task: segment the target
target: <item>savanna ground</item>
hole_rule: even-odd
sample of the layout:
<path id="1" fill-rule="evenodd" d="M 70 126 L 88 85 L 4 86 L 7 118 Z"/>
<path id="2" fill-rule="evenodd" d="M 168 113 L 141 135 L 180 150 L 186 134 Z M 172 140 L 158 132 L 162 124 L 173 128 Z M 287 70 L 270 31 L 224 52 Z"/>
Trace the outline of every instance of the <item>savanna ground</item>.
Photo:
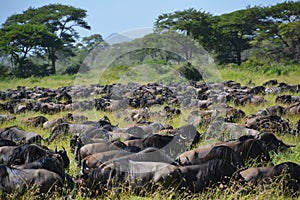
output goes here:
<path id="1" fill-rule="evenodd" d="M 110 189 L 94 199 L 293 199 L 284 193 L 282 184 L 266 185 L 265 188 L 258 186 L 254 188 L 250 186 L 242 187 L 237 183 L 233 181 L 227 186 L 218 186 L 211 188 L 200 194 L 183 194 L 170 190 L 159 189 L 154 191 L 148 191 L 144 197 L 135 196 L 127 187 Z M 244 67 L 229 66 L 219 68 L 223 80 L 232 80 L 240 83 L 245 86 L 250 81 L 256 85 L 260 85 L 264 82 L 271 79 L 276 79 L 280 82 L 285 82 L 291 84 L 300 84 L 300 66 L 281 66 L 248 68 Z M 33 77 L 25 79 L 20 79 L 2 78 L 0 81 L 0 90 L 14 89 L 18 86 L 34 87 L 36 86 L 50 88 L 56 88 L 64 86 L 69 86 L 73 85 L 77 75 L 58 75 L 42 78 Z M 291 161 L 300 164 L 300 137 L 289 135 L 275 134 L 286 143 L 298 145 L 292 149 L 292 152 L 278 153 L 279 154 L 272 153 L 271 155 L 274 165 L 286 161 Z M 0 128 L 12 126 L 17 126 L 25 130 L 38 133 L 45 137 L 49 136 L 50 132 L 48 130 L 24 125 L 21 120 L 26 118 L 44 114 L 33 112 L 28 112 L 16 115 L 16 119 L 11 121 L 0 124 Z M 63 191 L 63 194 L 52 194 L 40 196 L 33 196 L 30 190 L 26 194 L 16 197 L 19 199 L 42 199 L 46 198 L 57 199 L 68 198 L 81 199 L 85 199 L 89 198 L 88 189 L 86 193 L 75 191 Z M 66 171 L 75 177 L 79 170 L 76 163 L 73 159 L 73 155 L 69 150 L 69 136 L 62 136 L 49 145 L 52 150 L 57 146 L 60 150 L 63 145 L 66 149 L 71 161 L 70 168 Z M 263 97 L 267 100 L 264 104 L 257 106 L 252 106 L 248 105 L 235 107 L 243 110 L 247 115 L 252 114 L 263 108 L 275 105 L 275 101 L 276 95 L 268 94 Z M 100 118 L 104 115 L 108 116 L 114 124 L 118 122 L 120 127 L 127 127 L 131 125 L 124 121 L 120 118 L 116 118 L 113 113 L 108 113 L 92 110 L 93 111 L 77 112 L 93 119 L 96 117 Z M 294 116 L 286 116 L 282 118 L 288 119 L 294 129 L 294 123 L 300 119 L 300 115 Z M 51 115 L 43 115 L 50 120 L 63 116 L 69 112 L 62 112 Z M 177 128 L 182 120 L 177 118 L 167 122 Z M 183 111 L 181 118 L 185 118 L 189 112 Z M 199 132 L 202 133 L 204 132 L 203 128 L 199 127 Z M 11 195 L 10 198 L 16 198 L 14 195 Z M 300 92 L 293 95 L 300 95 Z M 233 102 L 229 104 L 233 107 Z M 243 123 L 243 119 L 238 123 Z M 202 141 L 199 145 L 206 142 Z"/>

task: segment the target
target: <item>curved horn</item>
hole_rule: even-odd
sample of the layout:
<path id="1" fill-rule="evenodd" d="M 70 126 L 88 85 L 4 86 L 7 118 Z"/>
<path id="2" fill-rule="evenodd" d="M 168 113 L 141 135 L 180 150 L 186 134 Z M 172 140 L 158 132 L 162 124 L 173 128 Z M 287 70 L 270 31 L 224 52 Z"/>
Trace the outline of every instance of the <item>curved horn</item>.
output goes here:
<path id="1" fill-rule="evenodd" d="M 55 153 L 57 153 L 57 145 L 55 148 Z"/>
<path id="2" fill-rule="evenodd" d="M 180 134 L 179 133 L 179 137 L 184 140 L 188 139 L 186 138 L 188 137 L 185 137 Z"/>
<path id="3" fill-rule="evenodd" d="M 62 148 L 66 153 L 66 151 L 64 147 L 63 145 Z"/>

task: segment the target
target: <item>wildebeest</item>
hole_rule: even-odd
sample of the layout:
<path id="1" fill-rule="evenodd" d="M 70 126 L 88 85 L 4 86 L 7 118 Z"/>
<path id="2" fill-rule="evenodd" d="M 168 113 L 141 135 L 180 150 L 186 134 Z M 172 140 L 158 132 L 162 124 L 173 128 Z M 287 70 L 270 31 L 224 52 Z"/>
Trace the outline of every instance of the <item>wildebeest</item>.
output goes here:
<path id="1" fill-rule="evenodd" d="M 245 123 L 245 127 L 252 129 L 258 130 L 262 132 L 276 132 L 284 134 L 285 133 L 289 133 L 291 132 L 291 128 L 288 122 L 281 117 L 276 115 L 269 115 L 265 116 L 257 115 L 251 115 L 247 117 Z"/>
<path id="2" fill-rule="evenodd" d="M 299 103 L 300 101 L 300 96 L 284 95 L 280 95 L 282 96 L 277 96 L 275 102 L 278 103 L 288 104 Z"/>
<path id="3" fill-rule="evenodd" d="M 82 159 L 83 159 L 88 156 L 93 154 L 111 150 L 120 150 L 127 147 L 123 142 L 117 141 L 111 142 L 101 141 L 103 142 L 88 144 L 81 147 L 80 146 L 76 147 L 74 158 L 78 160 L 79 164 L 80 166 L 81 164 Z"/>
<path id="4" fill-rule="evenodd" d="M 0 114 L 0 123 L 7 121 L 9 121 L 15 119 L 16 119 L 16 117 L 12 115 L 10 115 Z"/>
<path id="5" fill-rule="evenodd" d="M 81 133 L 87 130 L 97 128 L 93 125 L 89 124 L 74 124 L 66 123 L 63 123 L 59 124 L 53 128 L 52 128 L 50 136 L 45 139 L 47 142 L 51 142 L 57 137 L 61 134 L 69 134 Z"/>
<path id="6" fill-rule="evenodd" d="M 183 166 L 179 167 L 181 174 L 181 180 L 177 181 L 180 182 L 180 186 L 183 190 L 187 189 L 192 192 L 196 193 L 201 192 L 207 187 L 217 183 L 220 182 L 224 183 L 228 183 L 230 179 L 234 174 L 237 170 L 235 166 L 231 165 L 230 163 L 225 160 L 219 159 L 214 159 L 200 165 L 195 165 Z"/>
<path id="7" fill-rule="evenodd" d="M 104 163 L 103 164 L 103 165 L 107 165 L 109 163 L 115 162 L 119 162 L 124 160 L 128 160 L 144 162 L 161 162 L 173 164 L 175 163 L 173 158 L 172 158 L 166 154 L 163 150 L 151 147 L 150 147 L 136 153 L 134 153 L 122 156 L 117 158 L 111 159 Z"/>
<path id="8" fill-rule="evenodd" d="M 261 116 L 276 115 L 280 116 L 284 114 L 285 114 L 285 108 L 281 106 L 275 105 L 277 106 L 273 106 L 262 109 L 258 111 L 255 115 L 257 116 Z"/>
<path id="9" fill-rule="evenodd" d="M 268 151 L 272 151 L 272 150 L 276 152 L 281 151 L 283 151 L 289 149 L 291 147 L 296 147 L 293 145 L 285 144 L 284 142 L 278 139 L 277 138 L 273 133 L 267 132 L 263 132 L 257 136 L 257 139 L 261 141 L 265 144 L 265 146 Z"/>
<path id="10" fill-rule="evenodd" d="M 186 125 L 188 126 L 183 126 L 173 131 L 175 133 L 172 135 L 167 135 L 153 134 L 146 138 L 142 141 L 142 145 L 145 147 L 151 147 L 162 148 L 169 154 L 171 153 L 176 156 L 192 146 L 196 144 L 200 141 L 200 137 L 201 138 L 199 133 L 194 126 L 190 125 Z"/>
<path id="11" fill-rule="evenodd" d="M 29 144 L 27 143 L 22 145 L 18 146 L 12 150 L 11 155 L 7 164 L 9 165 L 14 164 L 20 164 L 29 163 L 34 161 L 42 157 L 56 157 L 61 159 L 63 163 L 65 168 L 67 168 L 70 162 L 66 152 L 65 150 L 55 151 L 55 152 L 47 148 L 47 147 L 36 144 Z"/>
<path id="12" fill-rule="evenodd" d="M 159 177 L 156 174 L 163 170 L 167 168 L 171 168 L 170 171 L 173 171 L 177 169 L 177 167 L 168 163 L 160 162 L 140 162 L 129 160 L 119 160 L 119 161 L 100 166 L 100 167 L 93 170 L 88 174 L 83 175 L 84 181 L 88 187 L 94 189 L 98 187 L 96 186 L 103 185 L 111 186 L 114 184 L 118 185 L 119 184 L 129 184 L 132 189 L 138 191 L 136 192 L 141 192 L 142 189 L 147 189 L 151 185 L 157 181 L 159 181 Z M 174 180 L 180 180 L 178 177 Z"/>
<path id="13" fill-rule="evenodd" d="M 256 139 L 251 138 L 240 141 L 222 142 L 218 143 L 210 144 L 205 145 L 194 150 L 190 150 L 183 153 L 176 158 L 176 160 L 182 164 L 187 164 L 195 162 L 195 160 L 201 159 L 205 157 L 212 149 L 213 147 L 222 146 L 226 146 L 230 148 L 235 152 L 241 157 L 243 162 L 245 162 L 254 159 L 263 162 L 267 162 L 272 161 L 268 152 L 264 147 L 262 142 Z"/>
<path id="14" fill-rule="evenodd" d="M 88 117 L 87 117 L 83 115 L 77 115 L 73 113 L 68 113 L 62 117 L 64 118 L 63 119 L 70 122 L 80 123 L 88 120 Z"/>
<path id="15" fill-rule="evenodd" d="M 279 82 L 275 79 L 273 79 L 268 81 L 267 81 L 262 84 L 264 86 L 273 85 L 277 85 L 278 83 Z"/>
<path id="16" fill-rule="evenodd" d="M 144 149 L 145 148 L 144 143 L 143 144 L 144 139 L 135 139 L 131 140 L 128 140 L 124 141 L 124 145 L 125 144 L 128 146 L 133 146 L 137 147 L 141 149 Z"/>
<path id="17" fill-rule="evenodd" d="M 0 147 L 0 164 L 9 164 L 12 157 L 14 150 L 18 147 L 16 146 L 4 146 Z"/>
<path id="18" fill-rule="evenodd" d="M 38 133 L 28 132 L 24 131 L 16 127 L 12 126 L 7 128 L 3 131 L 0 134 L 0 138 L 3 139 L 10 140 L 16 142 L 17 144 L 24 143 L 40 143 L 42 139 L 41 135 L 37 134 Z"/>
<path id="19" fill-rule="evenodd" d="M 18 169 L 44 169 L 57 173 L 62 179 L 63 181 L 65 178 L 64 163 L 59 159 L 55 157 L 42 157 L 32 162 L 19 165 L 15 165 L 14 167 Z"/>
<path id="20" fill-rule="evenodd" d="M 290 115 L 293 115 L 300 114 L 300 102 L 298 103 L 296 103 L 286 107 L 285 110 L 286 113 Z"/>
<path id="21" fill-rule="evenodd" d="M 22 193 L 28 190 L 32 189 L 36 193 L 45 193 L 49 192 L 57 187 L 61 188 L 63 186 L 63 182 L 60 176 L 56 173 L 43 169 L 19 169 L 11 167 L 1 164 L 0 167 L 0 190 L 6 193 L 12 193 L 17 192 Z"/>
<path id="22" fill-rule="evenodd" d="M 190 161 L 188 157 L 187 158 L 185 163 L 181 163 L 180 156 L 176 159 L 176 163 L 177 161 L 179 165 L 192 165 L 203 164 L 209 161 L 210 160 L 217 159 L 221 159 L 225 160 L 230 163 L 231 163 L 235 166 L 241 166 L 243 165 L 243 161 L 241 156 L 237 153 L 232 150 L 231 148 L 226 146 L 220 145 L 221 146 L 216 146 L 212 148 L 211 149 L 204 157 L 201 157 L 201 155 L 199 155 L 197 151 L 194 151 L 194 155 Z"/>
<path id="23" fill-rule="evenodd" d="M 299 192 L 300 180 L 300 167 L 298 164 L 291 162 L 284 162 L 274 166 L 263 167 L 251 168 L 241 171 L 240 174 L 246 181 L 249 181 L 253 183 L 259 183 L 257 182 L 264 183 L 264 182 L 271 183 L 280 180 L 280 175 L 286 183 L 282 183 L 290 189 L 291 189 L 295 192 Z"/>
<path id="24" fill-rule="evenodd" d="M 128 160 L 124 160 L 103 165 L 89 173 L 86 178 L 87 185 L 91 187 L 103 184 L 110 185 L 114 183 L 118 184 L 127 182 L 133 190 L 138 189 L 138 192 L 159 183 L 166 187 L 172 187 L 181 190 L 185 190 L 187 189 L 191 192 L 202 192 L 205 187 L 218 183 L 218 182 L 227 183 L 232 175 L 236 172 L 236 168 L 226 161 L 219 159 L 213 159 L 204 164 L 199 165 L 179 166 L 170 165 L 169 163 L 159 162 L 144 162 Z"/>
<path id="25" fill-rule="evenodd" d="M 43 124 L 43 128 L 47 129 L 51 129 L 56 126 L 62 123 L 66 123 L 65 119 L 63 118 L 57 118 L 53 120 L 50 120 L 46 122 Z"/>
<path id="26" fill-rule="evenodd" d="M 127 155 L 133 153 L 128 151 L 122 150 L 110 150 L 112 151 L 107 151 L 93 154 L 86 157 L 82 160 L 82 170 L 84 170 L 98 167 L 105 162 L 110 160 L 111 159 L 112 159 Z"/>
<path id="27" fill-rule="evenodd" d="M 48 121 L 48 119 L 46 117 L 42 116 L 38 116 L 34 117 L 30 117 L 27 119 L 22 120 L 22 122 L 28 125 L 37 127 L 39 126 L 43 126 L 44 123 Z"/>

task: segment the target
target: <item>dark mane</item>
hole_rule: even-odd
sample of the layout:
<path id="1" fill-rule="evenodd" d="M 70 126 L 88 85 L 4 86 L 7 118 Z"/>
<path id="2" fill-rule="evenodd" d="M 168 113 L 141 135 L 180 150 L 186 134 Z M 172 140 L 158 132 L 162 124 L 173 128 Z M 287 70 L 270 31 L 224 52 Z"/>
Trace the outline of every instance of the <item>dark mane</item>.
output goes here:
<path id="1" fill-rule="evenodd" d="M 8 176 L 7 167 L 6 165 L 2 164 L 0 164 L 0 180 L 2 181 L 3 178 L 7 176 Z"/>

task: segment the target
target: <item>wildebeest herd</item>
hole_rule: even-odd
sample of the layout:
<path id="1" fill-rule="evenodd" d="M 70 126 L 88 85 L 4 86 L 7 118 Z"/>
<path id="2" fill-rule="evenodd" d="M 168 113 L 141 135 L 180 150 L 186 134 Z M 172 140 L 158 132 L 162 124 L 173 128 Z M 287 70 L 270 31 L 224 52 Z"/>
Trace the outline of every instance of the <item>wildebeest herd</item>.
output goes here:
<path id="1" fill-rule="evenodd" d="M 296 144 L 289 144 L 279 139 L 280 135 L 289 134 L 293 137 L 298 137 L 300 130 L 300 119 L 293 125 L 285 116 L 300 116 L 300 96 L 292 96 L 300 91 L 300 84 L 292 85 L 271 80 L 260 86 L 242 86 L 238 82 L 228 81 L 220 83 L 174 83 L 166 85 L 158 83 L 153 83 L 144 85 L 136 83 L 104 85 L 71 86 L 54 89 L 38 87 L 31 88 L 19 87 L 0 92 L 0 124 L 0 189 L 3 195 L 14 193 L 21 194 L 31 189 L 38 194 L 55 190 L 60 191 L 66 188 L 70 191 L 88 188 L 91 195 L 96 195 L 106 188 L 127 186 L 135 193 L 140 195 L 157 187 L 172 188 L 178 192 L 187 191 L 194 193 L 203 192 L 205 188 L 228 184 L 233 180 L 242 184 L 261 185 L 283 181 L 287 192 L 293 196 L 299 196 L 300 176 L 300 166 L 296 163 L 287 161 L 274 165 L 272 161 L 272 154 L 285 151 L 291 154 Z M 36 115 L 19 121 L 26 127 L 35 127 L 46 130 L 47 135 L 27 131 L 15 126 L 6 126 L 6 124 L 17 123 L 16 116 L 30 111 Z M 245 106 L 265 105 L 265 94 L 276 94 L 275 104 L 248 115 L 241 109 Z M 87 112 L 115 114 L 115 121 L 122 120 L 124 125 L 113 123 L 105 114 L 92 121 L 83 113 Z M 54 143 L 63 138 L 68 138 L 71 146 L 58 150 L 53 150 L 46 146 Z M 79 173 L 67 173 L 70 163 L 70 159 L 74 159 Z M 49 121 L 45 116 L 53 115 L 62 112 L 68 113 Z M 174 119 L 180 119 L 179 127 L 175 127 L 168 123 Z"/>

